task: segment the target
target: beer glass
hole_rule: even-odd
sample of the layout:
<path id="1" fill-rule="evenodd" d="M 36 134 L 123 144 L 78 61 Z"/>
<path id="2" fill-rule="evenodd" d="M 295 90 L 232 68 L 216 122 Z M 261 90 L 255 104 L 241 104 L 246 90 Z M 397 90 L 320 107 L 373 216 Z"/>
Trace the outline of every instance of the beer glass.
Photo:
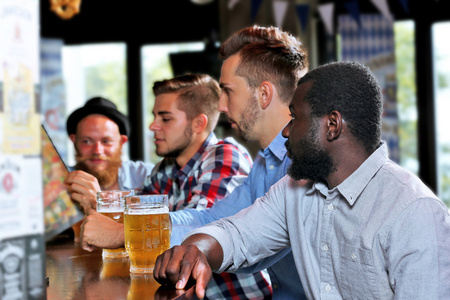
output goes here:
<path id="1" fill-rule="evenodd" d="M 169 214 L 168 195 L 135 195 L 125 197 L 124 221 L 125 231 L 125 247 L 128 253 L 130 260 L 130 273 L 152 273 L 153 271 L 157 256 L 162 253 L 170 247 L 171 224 Z"/>
<path id="2" fill-rule="evenodd" d="M 124 201 L 123 197 L 127 195 L 134 195 L 134 190 L 112 190 L 108 191 L 103 191 L 97 192 L 97 212 L 102 214 L 115 221 L 123 224 Z M 125 249 L 126 248 L 119 248 L 115 249 L 103 249 L 102 256 L 104 258 L 118 258 L 129 257 Z"/>

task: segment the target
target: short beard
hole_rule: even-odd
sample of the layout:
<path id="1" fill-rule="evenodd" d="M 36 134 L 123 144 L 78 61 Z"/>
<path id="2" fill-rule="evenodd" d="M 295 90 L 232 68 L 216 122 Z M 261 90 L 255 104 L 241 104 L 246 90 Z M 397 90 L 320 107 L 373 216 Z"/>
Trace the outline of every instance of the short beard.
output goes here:
<path id="1" fill-rule="evenodd" d="M 190 137 L 192 136 L 192 128 L 188 125 L 183 134 L 183 135 L 185 139 L 178 144 L 175 148 L 166 152 L 162 152 L 157 150 L 155 151 L 158 156 L 163 157 L 171 157 L 175 158 L 181 155 L 181 154 L 189 145 L 191 141 Z"/>
<path id="2" fill-rule="evenodd" d="M 258 109 L 258 103 L 256 97 L 252 96 L 249 101 L 248 104 L 244 110 L 241 117 L 239 119 L 240 121 L 238 125 L 239 132 L 239 136 L 245 141 L 251 141 L 252 137 L 251 132 L 255 126 L 256 121 L 260 118 L 261 113 Z"/>
<path id="3" fill-rule="evenodd" d="M 96 177 L 102 190 L 110 188 L 117 181 L 118 177 L 119 168 L 121 167 L 122 163 L 120 155 L 120 151 L 118 156 L 111 157 L 108 161 L 108 165 L 107 169 L 99 171 L 90 169 L 86 164 L 84 159 L 82 162 L 76 154 L 76 159 L 77 163 L 75 167 L 77 170 L 81 170 L 86 172 Z"/>

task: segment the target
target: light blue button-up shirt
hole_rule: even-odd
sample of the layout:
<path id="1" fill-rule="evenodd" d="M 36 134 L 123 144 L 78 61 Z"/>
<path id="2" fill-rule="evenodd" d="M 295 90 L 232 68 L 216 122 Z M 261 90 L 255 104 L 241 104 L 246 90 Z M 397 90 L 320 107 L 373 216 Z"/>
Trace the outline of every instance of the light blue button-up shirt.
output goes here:
<path id="1" fill-rule="evenodd" d="M 215 203 L 211 208 L 200 211 L 192 209 L 184 210 L 170 213 L 172 224 L 172 232 L 171 245 L 178 245 L 181 243 L 183 236 L 191 230 L 202 226 L 221 218 L 233 215 L 245 208 L 253 204 L 256 199 L 264 195 L 274 183 L 286 175 L 286 170 L 290 164 L 290 160 L 286 154 L 285 141 L 280 132 L 267 148 L 258 152 L 251 170 L 248 176 L 242 185 L 234 189 L 232 193 L 223 199 Z M 246 272 L 252 273 L 267 267 L 273 287 L 273 299 L 279 300 L 300 299 L 304 299 L 304 293 L 294 262 L 290 247 L 276 257 L 255 267 L 246 269 Z"/>
<path id="2" fill-rule="evenodd" d="M 119 171 L 118 176 L 119 189 L 141 189 L 144 187 L 145 179 L 150 176 L 153 169 L 155 165 L 152 163 L 146 163 L 142 161 L 124 161 Z"/>
<path id="3" fill-rule="evenodd" d="M 446 206 L 413 174 L 388 159 L 386 144 L 382 144 L 359 168 L 338 186 L 330 190 L 323 182 L 297 181 L 287 176 L 274 185 L 265 196 L 260 198 L 250 207 L 233 216 L 218 221 L 190 233 L 200 233 L 212 235 L 222 246 L 224 253 L 223 263 L 219 271 L 227 271 L 247 266 L 290 245 L 308 299 L 450 299 L 450 214 Z"/>

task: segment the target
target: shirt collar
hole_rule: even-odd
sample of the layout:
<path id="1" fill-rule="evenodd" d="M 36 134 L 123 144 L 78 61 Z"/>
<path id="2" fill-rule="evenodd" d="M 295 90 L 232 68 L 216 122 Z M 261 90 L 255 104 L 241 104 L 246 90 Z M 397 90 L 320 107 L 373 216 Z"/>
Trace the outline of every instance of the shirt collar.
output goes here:
<path id="1" fill-rule="evenodd" d="M 337 187 L 341 194 L 343 195 L 350 205 L 353 205 L 359 196 L 374 176 L 379 170 L 388 160 L 388 150 L 387 145 L 383 140 L 377 150 L 370 155 L 361 165 L 361 166 Z"/>
<path id="2" fill-rule="evenodd" d="M 340 184 L 336 188 L 347 201 L 350 205 L 354 204 L 359 196 L 382 166 L 385 163 L 389 160 L 388 155 L 388 149 L 386 144 L 383 140 L 378 148 L 378 149 L 371 154 L 359 167 L 359 168 Z M 306 193 L 311 193 L 316 189 L 326 196 L 328 189 L 323 182 L 315 182 L 312 187 Z"/>
<path id="3" fill-rule="evenodd" d="M 218 143 L 218 140 L 214 133 L 215 132 L 211 132 L 200 148 L 198 150 L 187 163 L 180 171 L 178 168 L 175 168 L 174 171 L 178 170 L 186 175 L 188 175 L 205 150 L 209 145 L 213 145 Z"/>
<path id="4" fill-rule="evenodd" d="M 268 146 L 263 150 L 264 158 L 265 156 L 266 158 L 269 153 L 269 151 L 282 162 L 287 153 L 287 150 L 285 146 L 285 143 L 287 139 L 282 136 L 282 132 L 281 130 Z"/>

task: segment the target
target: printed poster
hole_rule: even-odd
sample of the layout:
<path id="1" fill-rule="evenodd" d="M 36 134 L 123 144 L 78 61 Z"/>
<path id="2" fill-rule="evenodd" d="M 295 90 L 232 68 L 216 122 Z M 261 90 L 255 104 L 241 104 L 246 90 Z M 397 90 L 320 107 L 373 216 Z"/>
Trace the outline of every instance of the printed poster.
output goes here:
<path id="1" fill-rule="evenodd" d="M 40 154 L 40 147 L 39 129 L 40 123 L 40 110 L 35 88 L 39 82 L 38 61 L 39 19 L 38 10 L 38 1 L 28 0 L 0 0 L 0 80 L 3 84 L 2 90 L 3 108 L 3 138 L 2 149 L 4 154 Z"/>

